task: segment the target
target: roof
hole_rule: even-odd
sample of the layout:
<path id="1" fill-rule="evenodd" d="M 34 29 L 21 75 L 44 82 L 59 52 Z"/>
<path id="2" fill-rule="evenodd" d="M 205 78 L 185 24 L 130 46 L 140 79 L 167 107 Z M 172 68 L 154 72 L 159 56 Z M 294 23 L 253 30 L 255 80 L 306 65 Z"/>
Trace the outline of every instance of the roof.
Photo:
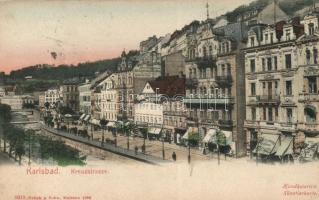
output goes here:
<path id="1" fill-rule="evenodd" d="M 107 71 L 106 71 L 104 72 L 91 81 L 91 88 L 93 88 L 103 81 L 104 80 L 109 76 L 112 74 Z"/>
<path id="2" fill-rule="evenodd" d="M 181 78 L 177 76 L 168 76 L 164 77 L 160 77 L 152 81 L 150 81 L 148 82 L 154 91 L 156 91 L 156 88 L 160 88 L 159 89 L 158 93 L 164 95 L 168 95 L 166 96 L 172 97 L 176 95 L 185 95 L 185 78 Z"/>

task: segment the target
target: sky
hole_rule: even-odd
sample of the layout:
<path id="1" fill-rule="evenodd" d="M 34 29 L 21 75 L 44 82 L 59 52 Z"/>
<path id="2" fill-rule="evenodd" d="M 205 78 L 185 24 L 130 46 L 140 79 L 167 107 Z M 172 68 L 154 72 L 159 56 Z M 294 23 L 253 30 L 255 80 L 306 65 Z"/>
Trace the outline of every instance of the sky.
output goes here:
<path id="1" fill-rule="evenodd" d="M 37 64 L 41 64 L 45 63 L 57 65 L 62 64 L 76 64 L 80 62 L 85 62 L 117 57 L 123 50 L 138 49 L 140 40 L 142 41 L 153 35 L 162 36 L 168 33 L 171 33 L 194 20 L 202 20 L 206 19 L 206 6 L 207 0 L 124 0 L 103 1 L 101 0 L 61 1 L 50 0 L 44 1 L 37 0 L 21 1 L 17 0 L 13 1 L 0 0 L 0 70 L 8 73 L 13 70 Z M 244 4 L 251 2 L 253 0 L 208 0 L 210 17 L 213 18 Z M 56 60 L 51 56 L 51 52 L 57 52 Z"/>

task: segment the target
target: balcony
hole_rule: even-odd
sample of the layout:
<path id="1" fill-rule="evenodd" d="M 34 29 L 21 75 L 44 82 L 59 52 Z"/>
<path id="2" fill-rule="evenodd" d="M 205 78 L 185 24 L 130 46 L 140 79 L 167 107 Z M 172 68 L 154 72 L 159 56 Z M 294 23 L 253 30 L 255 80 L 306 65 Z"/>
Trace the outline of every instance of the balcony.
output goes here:
<path id="1" fill-rule="evenodd" d="M 178 116 L 185 116 L 186 113 L 182 111 L 163 111 L 164 116 L 165 115 Z"/>
<path id="2" fill-rule="evenodd" d="M 304 123 L 298 124 L 298 129 L 300 129 L 300 130 L 311 134 L 318 135 L 319 133 L 319 123 L 315 123 L 315 122 L 313 123 Z"/>
<path id="3" fill-rule="evenodd" d="M 228 85 L 228 86 L 232 84 L 232 76 L 230 75 L 226 75 L 222 76 L 216 76 L 216 80 L 217 84 L 222 85 Z"/>
<path id="4" fill-rule="evenodd" d="M 199 67 L 203 68 L 216 66 L 216 58 L 218 57 L 214 56 L 208 56 L 206 57 L 195 57 L 197 58 L 186 59 L 186 62 L 195 62 L 198 66 Z"/>
<path id="5" fill-rule="evenodd" d="M 263 104 L 261 103 L 266 103 L 279 104 L 280 102 L 280 96 L 278 95 L 260 95 L 256 96 L 256 98 L 257 102 Z"/>
<path id="6" fill-rule="evenodd" d="M 196 88 L 198 84 L 198 80 L 195 78 L 190 78 L 192 79 L 189 78 L 188 80 L 187 78 L 185 83 L 187 88 Z"/>
<path id="7" fill-rule="evenodd" d="M 301 93 L 303 94 L 299 94 L 299 96 L 298 101 L 301 102 L 319 102 L 319 94 L 315 93 Z"/>
<path id="8" fill-rule="evenodd" d="M 232 97 L 212 97 L 214 96 L 208 97 L 204 97 L 205 96 L 201 97 L 186 97 L 183 99 L 183 103 L 186 104 L 223 104 L 221 105 L 229 104 L 233 104 L 234 102 L 234 98 Z"/>
<path id="9" fill-rule="evenodd" d="M 220 126 L 223 127 L 232 127 L 233 125 L 233 121 L 231 120 L 219 119 L 221 120 L 218 120 Z"/>

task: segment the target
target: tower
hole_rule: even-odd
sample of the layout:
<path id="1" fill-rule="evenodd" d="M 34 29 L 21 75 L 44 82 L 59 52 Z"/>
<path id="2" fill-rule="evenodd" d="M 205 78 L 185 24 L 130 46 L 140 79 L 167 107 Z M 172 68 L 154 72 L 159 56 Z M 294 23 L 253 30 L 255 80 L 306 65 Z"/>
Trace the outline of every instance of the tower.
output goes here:
<path id="1" fill-rule="evenodd" d="M 206 6 L 206 10 L 207 20 L 209 19 L 209 5 L 207 0 Z"/>

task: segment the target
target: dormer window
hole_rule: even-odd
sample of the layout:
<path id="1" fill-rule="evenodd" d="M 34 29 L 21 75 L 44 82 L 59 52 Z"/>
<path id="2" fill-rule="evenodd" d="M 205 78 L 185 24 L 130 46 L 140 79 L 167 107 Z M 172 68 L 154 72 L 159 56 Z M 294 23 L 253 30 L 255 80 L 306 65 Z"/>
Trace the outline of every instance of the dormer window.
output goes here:
<path id="1" fill-rule="evenodd" d="M 254 47 L 255 45 L 255 39 L 256 38 L 252 37 L 250 39 L 251 46 Z"/>
<path id="2" fill-rule="evenodd" d="M 314 35 L 314 25 L 315 24 L 311 23 L 308 25 L 308 29 L 309 35 Z"/>
<path id="3" fill-rule="evenodd" d="M 273 41 L 273 33 L 270 33 L 270 42 L 272 45 Z"/>
<path id="4" fill-rule="evenodd" d="M 286 30 L 286 41 L 290 40 L 291 39 L 291 35 L 290 30 Z"/>

